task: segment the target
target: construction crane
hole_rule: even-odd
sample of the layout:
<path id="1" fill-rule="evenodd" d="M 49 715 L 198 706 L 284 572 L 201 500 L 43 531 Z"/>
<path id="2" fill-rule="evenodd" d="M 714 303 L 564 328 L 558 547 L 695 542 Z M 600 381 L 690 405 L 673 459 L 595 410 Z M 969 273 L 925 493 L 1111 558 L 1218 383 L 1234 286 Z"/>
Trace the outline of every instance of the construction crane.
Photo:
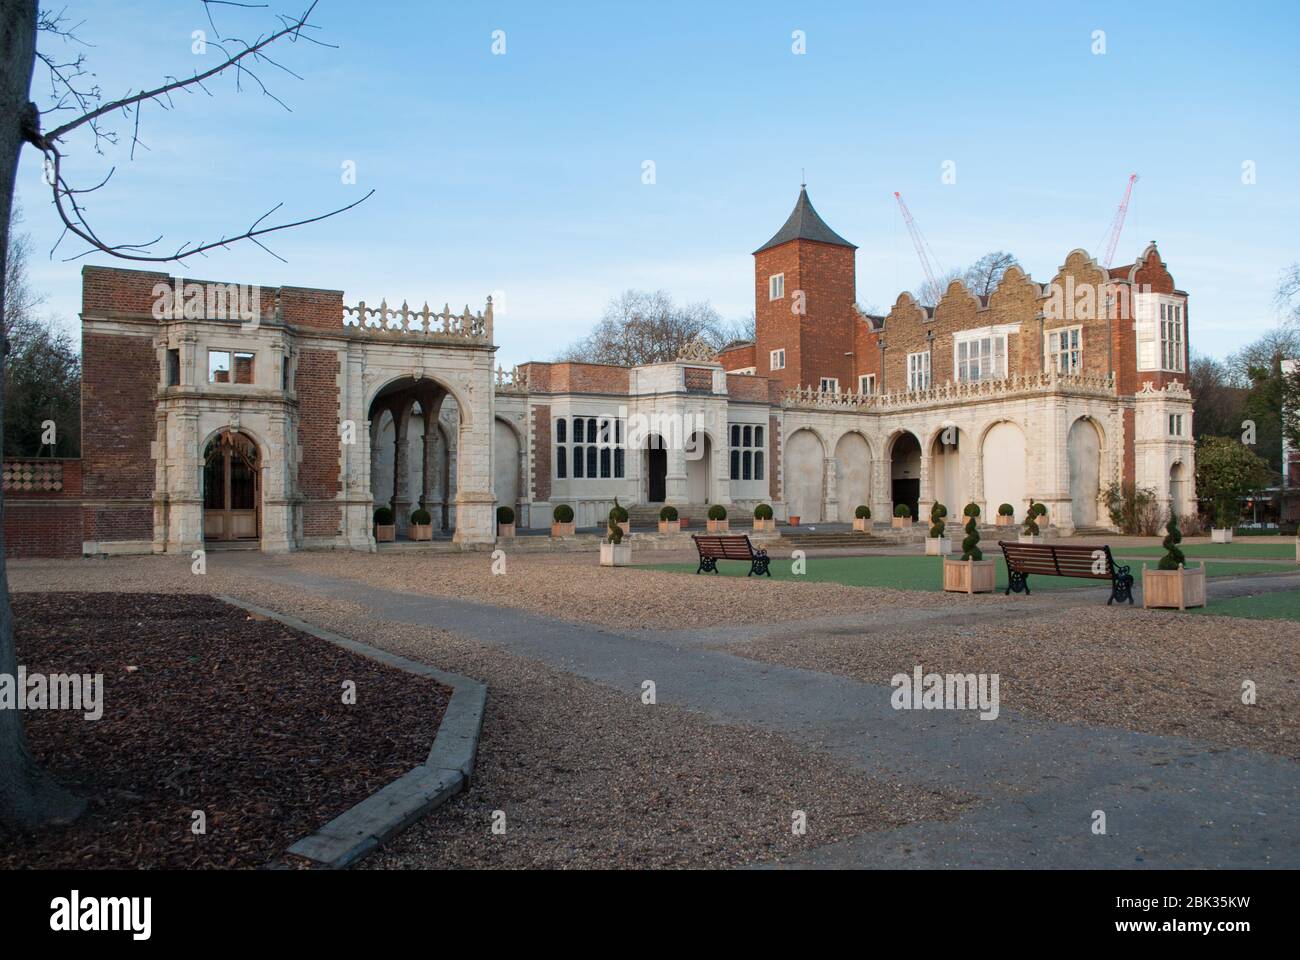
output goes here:
<path id="1" fill-rule="evenodd" d="M 938 259 L 934 255 L 928 244 L 924 239 L 900 193 L 896 191 L 894 194 L 918 256 L 930 290 L 936 298 L 941 297 L 945 291 L 938 289 L 938 276 L 942 269 L 938 267 Z"/>
<path id="2" fill-rule="evenodd" d="M 1140 177 L 1135 173 L 1130 175 L 1123 198 L 1118 207 L 1103 242 L 1104 246 L 1103 267 L 1109 269 L 1112 263 L 1125 220 L 1133 186 Z"/>

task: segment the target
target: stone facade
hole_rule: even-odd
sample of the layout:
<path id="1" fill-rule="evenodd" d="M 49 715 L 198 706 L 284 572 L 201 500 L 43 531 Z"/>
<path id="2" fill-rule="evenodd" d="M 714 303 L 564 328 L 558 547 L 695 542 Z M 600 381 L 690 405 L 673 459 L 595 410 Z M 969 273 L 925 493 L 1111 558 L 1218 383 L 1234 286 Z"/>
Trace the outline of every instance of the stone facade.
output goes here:
<path id="1" fill-rule="evenodd" d="M 1112 481 L 1149 487 L 1180 514 L 1195 511 L 1192 405 L 1186 389 L 1188 295 L 1177 289 L 1153 242 L 1130 265 L 1106 270 L 1080 249 L 1071 251 L 1049 284 L 1039 284 L 1014 266 L 989 296 L 977 296 L 955 281 L 935 306 L 920 305 L 904 292 L 885 316 L 864 316 L 855 307 L 855 248 L 821 221 L 804 191 L 784 228 L 755 254 L 756 342 L 733 344 L 717 356 L 695 344 L 676 361 L 631 368 L 583 363 L 528 363 L 511 372 L 493 371 L 492 301 L 480 312 L 345 305 L 341 291 L 180 281 L 165 274 L 89 267 L 83 271 L 83 459 L 61 462 L 67 486 L 22 490 L 35 468 L 6 463 L 6 540 L 11 554 L 152 552 L 187 553 L 232 538 L 272 552 L 309 548 L 375 549 L 373 511 L 388 506 L 403 537 L 415 508 L 428 509 L 435 533 L 465 545 L 495 541 L 495 508 L 508 504 L 521 528 L 547 528 L 556 504 L 572 505 L 579 526 L 600 526 L 616 497 L 625 506 L 675 504 L 693 515 L 716 502 L 747 512 L 760 503 L 808 522 L 849 520 L 860 503 L 885 520 L 900 502 L 922 518 L 937 500 L 954 516 L 970 501 L 990 517 L 1006 502 L 1021 520 L 1031 500 L 1043 502 L 1059 532 L 1109 525 L 1100 495 Z"/>

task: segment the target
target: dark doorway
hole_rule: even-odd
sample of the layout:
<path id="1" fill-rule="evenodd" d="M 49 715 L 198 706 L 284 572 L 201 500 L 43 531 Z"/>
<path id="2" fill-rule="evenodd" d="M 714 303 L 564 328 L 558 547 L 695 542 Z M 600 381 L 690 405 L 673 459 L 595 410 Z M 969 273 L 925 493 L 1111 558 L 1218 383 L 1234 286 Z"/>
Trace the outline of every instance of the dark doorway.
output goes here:
<path id="1" fill-rule="evenodd" d="M 203 519 L 205 540 L 224 541 L 258 539 L 260 534 L 259 462 L 256 444 L 244 434 L 227 430 L 215 436 L 206 448 L 203 473 L 204 495 L 204 512 Z"/>
<path id="2" fill-rule="evenodd" d="M 648 485 L 647 496 L 647 501 L 651 503 L 661 503 L 665 500 L 666 490 L 667 451 L 661 438 L 657 436 L 650 438 L 646 452 L 646 464 Z"/>
<path id="3" fill-rule="evenodd" d="M 893 505 L 906 504 L 913 519 L 918 519 L 918 514 L 921 478 L 921 451 L 918 439 L 912 433 L 903 433 L 895 440 L 891 453 L 891 496 Z"/>

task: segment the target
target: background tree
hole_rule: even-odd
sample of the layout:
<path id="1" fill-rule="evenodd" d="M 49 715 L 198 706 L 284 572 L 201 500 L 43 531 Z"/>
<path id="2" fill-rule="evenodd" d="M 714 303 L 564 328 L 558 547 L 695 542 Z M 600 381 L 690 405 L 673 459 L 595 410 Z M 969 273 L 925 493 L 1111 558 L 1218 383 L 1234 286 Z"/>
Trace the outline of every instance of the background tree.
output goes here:
<path id="1" fill-rule="evenodd" d="M 1254 492 L 1270 485 L 1276 476 L 1266 461 L 1237 439 L 1206 436 L 1198 440 L 1196 455 L 1196 479 L 1198 495 L 1211 501 L 1215 526 L 1229 528 L 1234 526 L 1239 515 L 1241 501 Z"/>
<path id="2" fill-rule="evenodd" d="M 1188 373 L 1188 387 L 1193 396 L 1195 429 L 1198 436 L 1241 437 L 1243 413 L 1248 390 L 1234 382 L 1232 374 L 1226 364 L 1214 358 L 1194 353 L 1191 358 Z"/>
<path id="3" fill-rule="evenodd" d="M 1017 258 L 1006 251 L 995 251 L 986 254 L 978 259 L 968 268 L 963 276 L 963 280 L 972 293 L 978 296 L 988 296 L 996 289 L 1007 269 L 1014 265 L 1019 265 Z"/>
<path id="4" fill-rule="evenodd" d="M 753 340 L 753 327 L 743 322 L 727 324 L 707 302 L 679 305 L 663 290 L 652 292 L 629 290 L 610 300 L 603 316 L 591 334 L 574 344 L 560 355 L 561 360 L 631 366 L 671 361 L 677 358 L 683 347 L 698 339 L 717 350 L 738 339 Z"/>
<path id="5" fill-rule="evenodd" d="M 61 165 L 73 134 L 88 139 L 94 151 L 117 142 L 116 133 L 106 125 L 116 117 L 131 124 L 131 150 L 140 143 L 141 113 L 149 105 L 171 110 L 175 93 L 210 92 L 207 84 L 220 76 L 233 79 L 236 90 L 252 89 L 282 104 L 257 74 L 260 68 L 271 67 L 298 76 L 271 56 L 271 51 L 301 40 L 316 45 L 309 18 L 317 3 L 312 2 L 301 16 L 278 16 L 275 27 L 249 41 L 221 35 L 213 18 L 213 6 L 226 13 L 259 4 L 200 0 L 213 34 L 207 44 L 222 53 L 214 66 L 184 79 L 169 77 L 157 86 L 131 91 L 119 99 L 104 102 L 85 61 L 84 44 L 62 13 L 39 12 L 37 0 L 0 0 L 0 259 L 0 312 L 7 316 L 9 301 L 7 286 L 14 190 L 21 149 L 28 144 L 41 152 L 55 210 L 65 232 L 86 244 L 74 257 L 96 249 L 122 259 L 166 263 L 247 240 L 264 248 L 267 235 L 342 212 L 369 198 L 369 192 L 354 203 L 322 215 L 289 222 L 268 222 L 282 204 L 277 204 L 240 233 L 211 240 L 186 240 L 168 253 L 156 249 L 163 235 L 144 242 L 109 242 L 89 220 L 84 197 L 106 185 L 112 171 L 97 185 L 76 188 L 65 179 Z M 57 784 L 32 758 L 18 710 L 0 710 L 0 826 L 21 830 L 72 819 L 84 809 L 84 802 Z M 0 524 L 0 674 L 16 675 L 17 663 L 3 546 L 3 528 Z M 34 103 L 33 81 L 38 61 L 45 68 L 45 110 Z M 8 343 L 0 351 L 0 404 L 6 393 Z M 65 118 L 63 122 L 48 128 L 44 121 Z"/>
<path id="6" fill-rule="evenodd" d="M 1006 271 L 1013 265 L 1018 265 L 1018 260 L 1011 254 L 1004 251 L 992 251 L 980 257 L 964 270 L 952 269 L 937 275 L 933 286 L 927 278 L 912 291 L 913 298 L 920 304 L 932 307 L 936 306 L 954 280 L 962 280 L 973 295 L 986 297 L 997 287 Z"/>
<path id="7" fill-rule="evenodd" d="M 1275 302 L 1283 323 L 1295 329 L 1300 329 L 1300 262 L 1294 262 L 1283 270 L 1275 296 Z"/>
<path id="8" fill-rule="evenodd" d="M 4 456 L 9 457 L 53 456 L 70 457 L 78 455 L 80 435 L 80 354 L 70 333 L 57 328 L 54 318 L 40 316 L 38 310 L 44 299 L 31 289 L 26 270 L 30 251 L 30 237 L 13 229 L 21 220 L 21 212 L 15 209 L 10 230 L 5 279 L 6 303 L 3 313 L 3 336 L 8 345 L 4 391 Z M 43 424 L 47 421 L 55 422 L 55 444 L 46 445 Z"/>

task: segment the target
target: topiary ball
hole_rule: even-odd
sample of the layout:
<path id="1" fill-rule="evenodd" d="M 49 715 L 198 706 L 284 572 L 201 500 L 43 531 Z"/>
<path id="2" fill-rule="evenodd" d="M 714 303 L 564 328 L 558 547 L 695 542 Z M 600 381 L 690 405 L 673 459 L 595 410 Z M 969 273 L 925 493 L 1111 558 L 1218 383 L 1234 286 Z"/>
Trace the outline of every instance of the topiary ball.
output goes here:
<path id="1" fill-rule="evenodd" d="M 869 507 L 865 505 L 858 505 L 855 510 L 855 517 L 858 519 L 871 519 L 871 512 Z"/>
<path id="2" fill-rule="evenodd" d="M 677 521 L 679 517 L 677 509 L 674 506 L 668 505 L 662 508 L 659 514 L 659 520 L 670 522 Z"/>
<path id="3" fill-rule="evenodd" d="M 709 520 L 718 521 L 725 520 L 727 516 L 727 510 L 720 504 L 715 504 L 709 507 L 707 515 Z"/>
<path id="4" fill-rule="evenodd" d="M 905 504 L 900 503 L 895 506 L 894 511 L 894 516 L 900 518 L 909 518 L 911 514 L 909 507 Z"/>
<path id="5" fill-rule="evenodd" d="M 412 512 L 410 516 L 410 523 L 413 525 L 425 526 L 431 524 L 431 515 L 426 509 L 420 508 Z"/>
<path id="6" fill-rule="evenodd" d="M 574 514 L 572 507 L 567 504 L 558 504 L 553 510 L 553 520 L 557 523 L 568 523 L 573 522 Z"/>
<path id="7" fill-rule="evenodd" d="M 496 517 L 498 524 L 513 524 L 515 520 L 515 512 L 510 506 L 499 506 L 496 512 Z"/>
<path id="8" fill-rule="evenodd" d="M 392 509 L 386 506 L 375 509 L 374 514 L 374 521 L 376 525 L 387 526 L 393 524 L 394 516 Z"/>
<path id="9" fill-rule="evenodd" d="M 754 518 L 762 520 L 770 520 L 773 516 L 773 510 L 771 506 L 764 503 L 755 507 L 754 512 Z"/>

